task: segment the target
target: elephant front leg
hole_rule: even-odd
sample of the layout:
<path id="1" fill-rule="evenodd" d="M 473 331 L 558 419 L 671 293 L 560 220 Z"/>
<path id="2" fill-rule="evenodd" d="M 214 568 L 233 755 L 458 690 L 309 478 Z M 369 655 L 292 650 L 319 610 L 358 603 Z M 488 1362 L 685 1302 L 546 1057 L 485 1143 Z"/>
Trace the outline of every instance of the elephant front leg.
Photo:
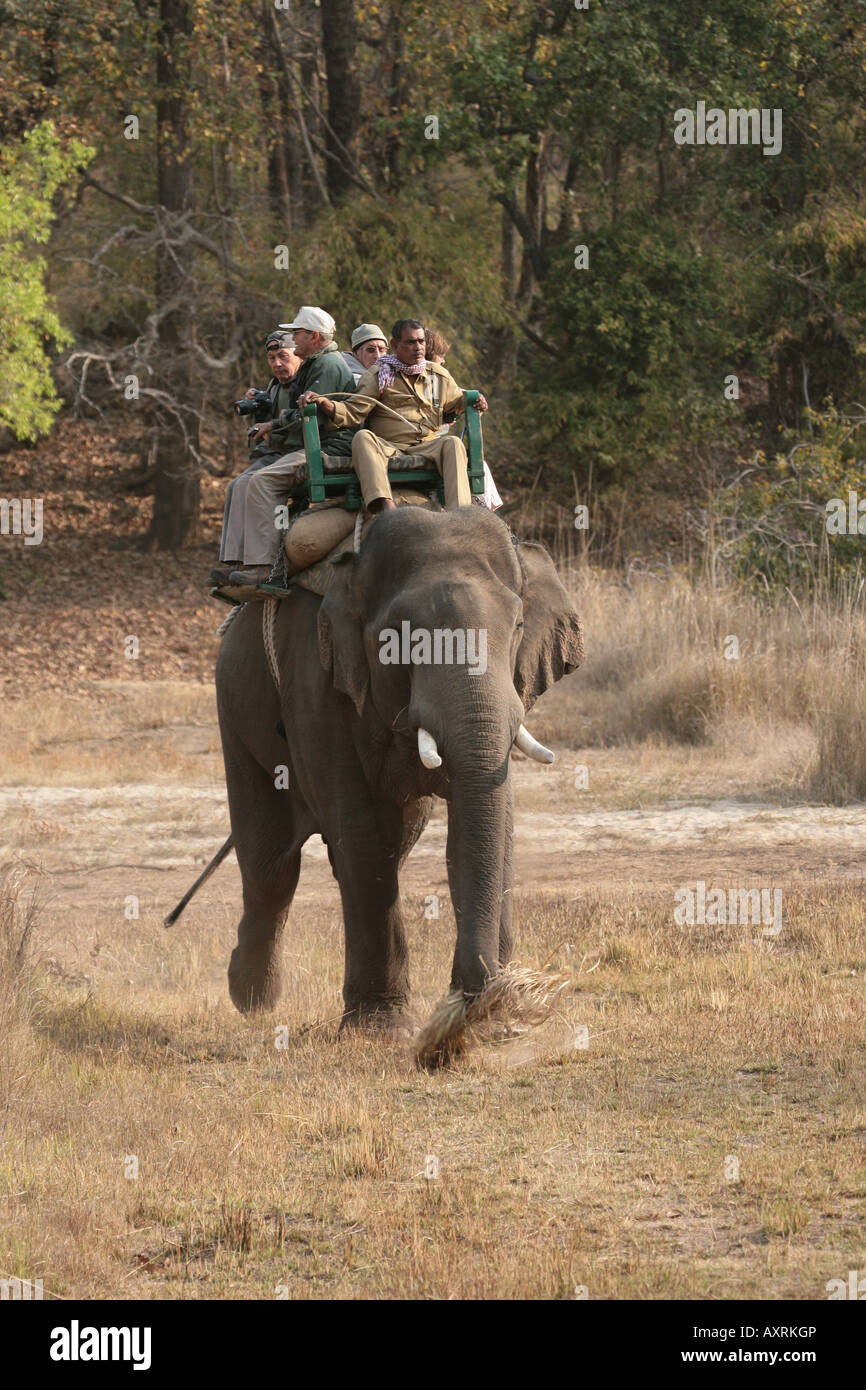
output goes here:
<path id="1" fill-rule="evenodd" d="M 505 841 L 503 859 L 502 900 L 500 916 L 499 943 L 499 960 L 500 968 L 508 965 L 512 958 L 514 939 L 513 898 L 514 873 L 513 868 L 513 784 L 509 776 Z"/>
<path id="2" fill-rule="evenodd" d="M 413 1030 L 415 1022 L 409 1009 L 410 991 L 407 943 L 403 924 L 398 879 L 400 845 L 383 846 L 381 842 L 348 848 L 344 841 L 334 851 L 344 915 L 345 953 L 344 1010 L 341 1027 L 355 1027 L 400 1034 Z"/>

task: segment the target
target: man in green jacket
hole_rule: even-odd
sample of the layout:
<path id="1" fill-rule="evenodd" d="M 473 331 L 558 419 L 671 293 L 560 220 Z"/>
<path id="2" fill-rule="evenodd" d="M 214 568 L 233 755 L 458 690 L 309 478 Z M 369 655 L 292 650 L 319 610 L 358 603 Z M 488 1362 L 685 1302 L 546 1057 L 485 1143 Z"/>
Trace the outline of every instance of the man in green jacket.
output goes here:
<path id="1" fill-rule="evenodd" d="M 210 577 L 218 583 L 248 584 L 254 587 L 268 578 L 282 538 L 275 525 L 277 509 L 285 505 L 291 485 L 303 475 L 305 463 L 301 413 L 297 404 L 299 396 L 310 389 L 322 395 L 352 392 L 356 383 L 334 340 L 335 321 L 321 308 L 303 305 L 292 323 L 279 326 L 293 336 L 295 353 L 301 360 L 301 367 L 281 394 L 286 405 L 276 419 L 259 424 L 253 458 L 258 465 L 262 449 L 271 455 L 271 461 L 245 473 L 234 481 L 224 523 L 219 568 Z M 323 453 L 331 457 L 350 457 L 353 428 L 337 428 L 324 418 L 322 422 Z"/>

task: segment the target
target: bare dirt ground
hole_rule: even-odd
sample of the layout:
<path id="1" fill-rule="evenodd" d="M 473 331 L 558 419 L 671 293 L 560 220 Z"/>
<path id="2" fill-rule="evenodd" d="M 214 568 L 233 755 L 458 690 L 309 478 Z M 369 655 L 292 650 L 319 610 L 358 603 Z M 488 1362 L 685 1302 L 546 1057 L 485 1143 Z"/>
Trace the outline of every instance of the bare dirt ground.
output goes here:
<path id="1" fill-rule="evenodd" d="M 533 766 L 515 767 L 517 878 L 528 889 L 572 886 L 574 890 L 661 889 L 696 878 L 747 878 L 754 883 L 793 886 L 828 878 L 863 880 L 866 807 L 791 807 L 729 801 L 628 810 L 522 810 L 521 792 L 536 793 L 540 772 Z M 80 908 L 86 904 L 96 908 L 136 879 L 169 908 L 211 857 L 228 831 L 228 808 L 223 788 L 134 784 L 106 787 L 24 786 L 0 789 L 0 858 L 35 858 L 50 875 L 53 890 Z M 447 824 L 444 807 L 438 808 L 407 865 L 405 882 L 412 891 L 448 892 L 443 866 Z M 317 836 L 303 850 L 304 868 L 297 901 L 318 901 L 334 888 L 324 845 Z"/>

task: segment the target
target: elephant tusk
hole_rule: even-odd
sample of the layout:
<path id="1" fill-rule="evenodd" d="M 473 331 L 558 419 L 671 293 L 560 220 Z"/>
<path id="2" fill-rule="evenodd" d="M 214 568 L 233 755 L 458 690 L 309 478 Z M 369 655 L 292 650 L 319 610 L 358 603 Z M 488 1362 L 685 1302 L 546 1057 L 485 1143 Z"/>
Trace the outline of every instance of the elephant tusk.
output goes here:
<path id="1" fill-rule="evenodd" d="M 515 739 L 515 744 L 520 751 L 537 761 L 546 764 L 552 763 L 555 758 L 555 753 L 535 740 L 523 724 L 521 724 Z"/>
<path id="2" fill-rule="evenodd" d="M 419 726 L 418 731 L 418 749 L 420 758 L 424 766 L 429 769 L 436 769 L 442 765 L 442 760 L 439 755 L 435 739 L 427 730 Z"/>

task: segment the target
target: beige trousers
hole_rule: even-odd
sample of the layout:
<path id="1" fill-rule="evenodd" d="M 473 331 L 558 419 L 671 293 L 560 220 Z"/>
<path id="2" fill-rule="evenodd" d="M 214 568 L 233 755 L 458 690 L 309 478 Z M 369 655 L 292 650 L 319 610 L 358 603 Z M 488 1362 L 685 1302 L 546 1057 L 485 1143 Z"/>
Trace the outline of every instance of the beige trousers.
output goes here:
<path id="1" fill-rule="evenodd" d="M 392 497 L 388 474 L 388 461 L 399 453 L 424 457 L 434 463 L 444 481 L 445 505 L 448 510 L 471 504 L 472 499 L 467 470 L 467 455 L 462 441 L 454 436 L 438 436 L 423 443 L 406 447 L 393 445 L 383 440 L 367 429 L 360 429 L 352 440 L 352 465 L 358 478 L 366 506 L 376 499 Z"/>
<path id="2" fill-rule="evenodd" d="M 227 492 L 220 557 L 222 563 L 253 565 L 272 564 L 284 534 L 277 527 L 276 508 L 286 505 L 291 487 L 305 472 L 305 452 L 301 450 L 285 454 L 266 466 L 248 470 L 232 481 Z"/>

